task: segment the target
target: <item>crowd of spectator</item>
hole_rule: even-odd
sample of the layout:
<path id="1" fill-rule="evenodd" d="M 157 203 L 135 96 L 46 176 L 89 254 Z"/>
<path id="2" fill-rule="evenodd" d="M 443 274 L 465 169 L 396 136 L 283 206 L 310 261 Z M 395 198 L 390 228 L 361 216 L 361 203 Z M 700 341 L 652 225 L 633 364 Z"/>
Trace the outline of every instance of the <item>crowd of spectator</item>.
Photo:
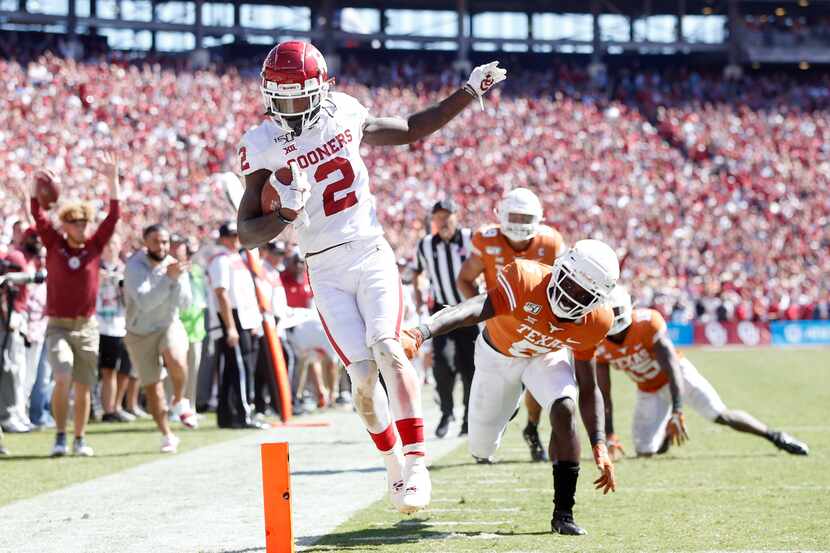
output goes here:
<path id="1" fill-rule="evenodd" d="M 372 175 L 379 215 L 399 256 L 411 257 L 416 238 L 426 230 L 428 207 L 446 194 L 464 200 L 467 226 L 493 222 L 492 211 L 503 191 L 521 185 L 537 191 L 546 206 L 546 219 L 572 241 L 588 235 L 607 239 L 624 255 L 624 274 L 641 304 L 656 306 L 675 320 L 809 318 L 827 316 L 828 284 L 821 276 L 830 270 L 830 164 L 828 160 L 830 113 L 830 78 L 821 75 L 797 79 L 783 74 L 750 75 L 734 81 L 691 69 L 655 71 L 635 69 L 610 72 L 607 87 L 596 88 L 583 67 L 557 64 L 545 71 L 523 71 L 510 66 L 510 79 L 486 101 L 486 110 L 470 109 L 430 139 L 407 148 L 362 148 Z M 61 177 L 64 196 L 89 198 L 103 207 L 106 186 L 90 169 L 97 151 L 114 148 L 121 155 L 125 197 L 121 218 L 125 252 L 141 247 L 140 229 L 160 219 L 184 234 L 203 240 L 215 237 L 219 222 L 233 215 L 213 175 L 236 170 L 235 145 L 244 131 L 263 117 L 254 61 L 241 72 L 234 66 L 193 71 L 150 63 L 94 60 L 85 64 L 46 53 L 26 64 L 0 59 L 4 91 L 0 99 L 0 161 L 7 183 L 21 183 L 38 168 L 49 168 Z M 460 83 L 452 69 L 438 71 L 426 61 L 371 63 L 343 60 L 336 88 L 354 95 L 375 114 L 405 115 L 439 99 Z M 0 189 L 0 203 L 8 237 L 21 209 L 12 188 Z"/>

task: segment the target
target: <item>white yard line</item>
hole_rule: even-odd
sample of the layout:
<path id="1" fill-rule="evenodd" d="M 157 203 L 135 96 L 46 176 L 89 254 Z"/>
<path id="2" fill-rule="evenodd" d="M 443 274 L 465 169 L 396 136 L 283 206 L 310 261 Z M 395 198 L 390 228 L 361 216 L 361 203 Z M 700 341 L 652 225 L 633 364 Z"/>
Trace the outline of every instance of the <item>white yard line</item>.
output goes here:
<path id="1" fill-rule="evenodd" d="M 266 442 L 289 441 L 292 477 L 292 509 L 294 532 L 298 545 L 309 545 L 385 495 L 385 471 L 356 413 L 333 410 L 307 419 L 331 421 L 331 427 L 313 428 L 282 427 L 260 432 L 240 432 L 240 438 L 177 455 L 15 503 L 0 508 L 0 551 L 19 553 L 143 553 L 156 551 L 190 553 L 265 552 L 259 444 Z M 425 402 L 425 422 L 429 460 L 437 459 L 464 443 L 460 438 L 429 440 L 440 413 L 431 402 Z"/>

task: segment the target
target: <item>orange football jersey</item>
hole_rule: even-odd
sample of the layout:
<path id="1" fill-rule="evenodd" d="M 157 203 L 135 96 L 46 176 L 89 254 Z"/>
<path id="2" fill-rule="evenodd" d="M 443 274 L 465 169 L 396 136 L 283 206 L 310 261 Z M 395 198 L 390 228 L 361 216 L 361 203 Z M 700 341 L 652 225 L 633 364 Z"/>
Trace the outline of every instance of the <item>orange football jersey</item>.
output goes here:
<path id="1" fill-rule="evenodd" d="M 609 307 L 602 305 L 593 310 L 578 323 L 559 320 L 551 310 L 548 298 L 548 285 L 551 279 L 552 267 L 535 261 L 518 259 L 504 268 L 497 276 L 497 284 L 487 292 L 496 315 L 485 322 L 491 344 L 502 354 L 513 357 L 531 357 L 545 354 L 565 348 L 572 349 L 576 360 L 592 360 L 597 346 L 607 334 L 613 322 L 613 314 Z"/>
<path id="2" fill-rule="evenodd" d="M 611 368 L 624 371 L 637 385 L 639 389 L 645 392 L 654 392 L 658 390 L 668 382 L 668 376 L 662 371 L 654 354 L 654 342 L 666 331 L 667 327 L 665 320 L 659 312 L 653 309 L 635 309 L 632 314 L 632 323 L 623 342 L 618 344 L 606 338 L 597 350 L 597 360 L 604 363 L 608 363 Z"/>
<path id="3" fill-rule="evenodd" d="M 560 233 L 547 225 L 540 225 L 539 230 L 532 240 L 528 248 L 520 252 L 514 250 L 507 239 L 501 232 L 499 225 L 488 225 L 480 228 L 472 237 L 473 253 L 479 256 L 484 267 L 485 284 L 488 290 L 496 287 L 496 275 L 505 267 L 517 259 L 528 259 L 538 261 L 550 265 L 564 251 L 564 239 Z"/>

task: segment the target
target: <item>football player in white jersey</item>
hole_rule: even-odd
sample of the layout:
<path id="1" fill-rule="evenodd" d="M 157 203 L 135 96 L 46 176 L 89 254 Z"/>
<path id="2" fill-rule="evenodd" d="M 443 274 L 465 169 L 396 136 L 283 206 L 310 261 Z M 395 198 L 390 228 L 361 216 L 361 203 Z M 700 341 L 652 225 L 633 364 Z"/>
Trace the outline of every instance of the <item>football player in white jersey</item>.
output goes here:
<path id="1" fill-rule="evenodd" d="M 423 424 L 419 380 L 413 367 L 405 355 L 399 341 L 403 308 L 401 285 L 395 257 L 378 222 L 367 169 L 359 153 L 361 143 L 373 145 L 402 145 L 412 143 L 438 130 L 507 76 L 495 61 L 474 69 L 465 85 L 440 102 L 408 117 L 373 117 L 354 97 L 332 91 L 324 57 L 313 45 L 300 41 L 286 41 L 273 48 L 263 63 L 261 87 L 267 118 L 243 136 L 238 153 L 246 188 L 238 210 L 238 229 L 243 246 L 252 249 L 275 238 L 290 224 L 298 234 L 300 248 L 305 255 L 315 302 L 330 342 L 346 366 L 351 379 L 354 405 L 386 464 L 390 499 L 400 512 L 411 513 L 428 506 L 432 487 L 424 460 Z M 275 213 L 262 214 L 261 195 L 265 186 L 276 188 L 280 206 Z M 291 169 L 291 182 L 285 185 L 276 174 L 286 167 Z M 389 399 L 378 381 L 378 370 L 385 377 Z"/>

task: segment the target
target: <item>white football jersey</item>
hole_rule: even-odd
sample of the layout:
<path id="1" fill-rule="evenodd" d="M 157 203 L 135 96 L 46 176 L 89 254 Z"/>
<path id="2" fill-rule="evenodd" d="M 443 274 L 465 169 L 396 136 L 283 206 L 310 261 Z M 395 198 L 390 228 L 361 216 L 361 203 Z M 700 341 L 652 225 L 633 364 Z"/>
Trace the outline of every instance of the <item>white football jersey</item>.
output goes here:
<path id="1" fill-rule="evenodd" d="M 306 172 L 311 189 L 305 208 L 308 218 L 305 224 L 299 220 L 293 224 L 299 238 L 299 246 L 303 253 L 317 252 L 341 243 L 383 235 L 383 230 L 377 218 L 374 199 L 369 188 L 368 172 L 359 151 L 368 112 L 356 99 L 344 93 L 332 92 L 322 104 L 319 122 L 312 128 L 304 130 L 299 137 L 282 129 L 269 118 L 244 134 L 238 151 L 241 170 L 244 176 L 261 169 L 272 171 L 294 164 L 301 170 Z"/>

